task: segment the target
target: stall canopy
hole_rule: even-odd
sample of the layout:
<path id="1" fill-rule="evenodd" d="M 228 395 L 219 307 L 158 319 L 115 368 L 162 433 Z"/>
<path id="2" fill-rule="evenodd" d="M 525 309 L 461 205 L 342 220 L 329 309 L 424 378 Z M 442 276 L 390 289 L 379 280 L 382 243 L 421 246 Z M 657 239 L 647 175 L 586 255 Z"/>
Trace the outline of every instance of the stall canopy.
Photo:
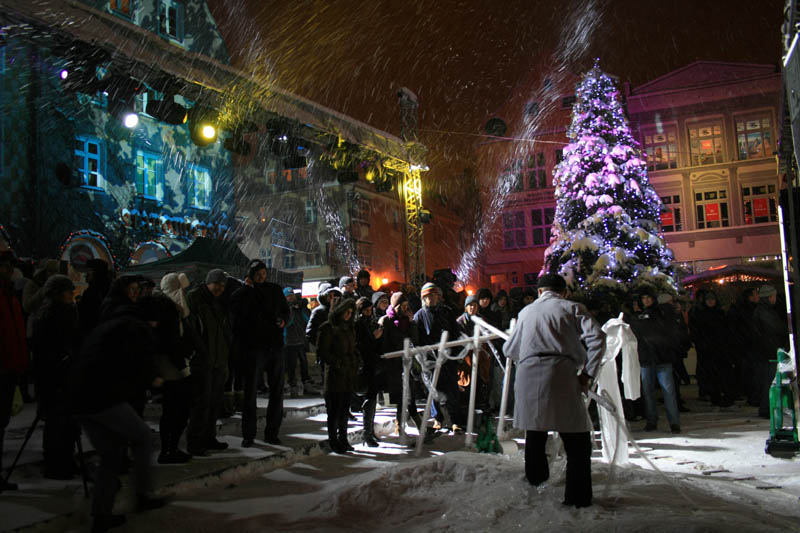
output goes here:
<path id="1" fill-rule="evenodd" d="M 728 265 L 707 270 L 703 272 L 684 278 L 681 284 L 688 289 L 695 289 L 703 285 L 713 283 L 721 285 L 731 283 L 774 283 L 782 279 L 782 272 L 775 269 L 748 265 L 738 264 L 736 265 Z"/>
<path id="2" fill-rule="evenodd" d="M 235 242 L 198 237 L 186 250 L 173 256 L 154 262 L 127 268 L 120 274 L 135 274 L 158 280 L 169 272 L 185 272 L 193 283 L 201 283 L 209 271 L 216 268 L 224 269 L 231 277 L 244 278 L 250 259 L 243 254 Z M 274 269 L 268 269 L 268 280 L 283 286 L 300 287 L 303 279 L 303 273 L 289 273 Z"/>

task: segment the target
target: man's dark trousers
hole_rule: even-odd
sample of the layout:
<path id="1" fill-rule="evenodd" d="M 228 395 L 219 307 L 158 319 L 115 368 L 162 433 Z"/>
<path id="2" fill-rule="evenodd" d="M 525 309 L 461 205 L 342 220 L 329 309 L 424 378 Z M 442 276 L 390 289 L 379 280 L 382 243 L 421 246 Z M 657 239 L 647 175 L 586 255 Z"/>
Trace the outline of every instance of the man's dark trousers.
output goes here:
<path id="1" fill-rule="evenodd" d="M 269 392 L 264 439 L 269 441 L 277 438 L 283 416 L 283 379 L 285 363 L 285 357 L 283 349 L 279 348 L 251 349 L 245 355 L 243 376 L 244 382 L 244 403 L 242 415 L 242 437 L 246 440 L 251 440 L 255 438 L 257 431 L 257 388 L 262 373 L 266 371 Z"/>
<path id="2" fill-rule="evenodd" d="M 591 442 L 589 432 L 577 432 L 575 433 L 559 433 L 564 445 L 567 456 L 566 481 L 564 504 L 582 507 L 592 505 L 591 454 Z M 548 460 L 545 451 L 548 433 L 544 431 L 526 431 L 525 458 L 525 470 L 528 481 L 536 486 L 549 478 Z"/>

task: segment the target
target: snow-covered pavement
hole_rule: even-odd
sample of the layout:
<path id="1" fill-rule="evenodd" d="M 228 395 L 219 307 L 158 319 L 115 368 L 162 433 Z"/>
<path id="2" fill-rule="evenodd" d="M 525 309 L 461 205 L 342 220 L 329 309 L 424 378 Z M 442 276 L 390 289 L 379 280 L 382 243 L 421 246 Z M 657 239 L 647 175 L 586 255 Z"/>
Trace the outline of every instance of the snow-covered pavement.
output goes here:
<path id="1" fill-rule="evenodd" d="M 637 432 L 643 422 L 632 423 L 636 440 L 668 479 L 655 472 L 634 452 L 630 466 L 611 471 L 596 452 L 593 467 L 595 506 L 579 510 L 563 507 L 564 462 L 556 459 L 549 482 L 537 489 L 524 482 L 522 455 L 500 456 L 463 451 L 463 436 L 441 436 L 427 446 L 419 459 L 394 436 L 384 436 L 384 444 L 377 450 L 356 445 L 356 452 L 346 455 L 325 454 L 317 447 L 300 453 L 294 444 L 324 437 L 324 414 L 286 421 L 286 441 L 294 450 L 264 447 L 242 451 L 237 437 L 225 438 L 233 447 L 224 454 L 237 465 L 230 469 L 224 457 L 195 458 L 189 466 L 157 467 L 160 479 L 186 478 L 179 483 L 163 484 L 175 497 L 167 508 L 128 517 L 128 523 L 120 531 L 166 530 L 171 531 L 264 531 L 269 530 L 338 531 L 351 530 L 404 531 L 673 531 L 679 529 L 694 531 L 800 531 L 800 470 L 797 459 L 779 459 L 764 455 L 764 442 L 768 435 L 768 421 L 757 418 L 753 408 L 739 405 L 725 412 L 690 397 L 692 412 L 682 415 L 683 434 Z M 60 507 L 73 510 L 70 519 L 51 521 L 48 526 L 56 530 L 85 527 L 87 505 L 76 482 L 57 490 L 55 482 L 29 482 L 17 493 L 0 494 L 0 526 L 16 513 L 38 514 L 43 521 Z M 391 410 L 379 418 L 389 430 Z M 198 481 L 192 482 L 192 471 L 204 473 Z M 684 387 L 684 396 L 690 396 L 695 387 Z"/>

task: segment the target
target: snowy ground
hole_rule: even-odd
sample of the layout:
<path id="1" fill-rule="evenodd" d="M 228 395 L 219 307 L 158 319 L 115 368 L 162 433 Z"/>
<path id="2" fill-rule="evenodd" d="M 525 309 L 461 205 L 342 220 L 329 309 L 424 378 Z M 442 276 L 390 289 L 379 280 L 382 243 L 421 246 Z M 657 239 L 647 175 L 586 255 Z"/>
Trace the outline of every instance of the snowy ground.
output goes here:
<path id="1" fill-rule="evenodd" d="M 128 514 L 129 522 L 120 531 L 381 531 L 674 531 L 800 531 L 800 470 L 797 459 L 779 459 L 764 455 L 764 442 L 768 434 L 768 421 L 754 417 L 754 408 L 741 406 L 723 412 L 695 399 L 687 400 L 693 411 L 682 416 L 683 434 L 635 432 L 644 422 L 631 423 L 638 443 L 668 479 L 655 472 L 635 453 L 630 466 L 611 472 L 597 451 L 593 466 L 595 506 L 580 510 L 562 507 L 564 483 L 563 460 L 556 459 L 548 483 L 536 489 L 523 480 L 522 455 L 499 456 L 464 452 L 464 436 L 441 436 L 427 446 L 419 459 L 394 436 L 386 436 L 380 449 L 358 446 L 355 453 L 343 455 L 308 454 L 265 471 L 263 466 L 241 469 L 204 489 L 186 485 L 166 508 L 138 515 Z M 42 509 L 44 493 L 36 485 L 12 496 L 0 495 L 0 518 L 27 499 L 41 499 L 32 509 Z M 324 415 L 317 414 L 286 428 L 291 435 L 318 438 L 324 427 Z M 59 496 L 72 507 L 87 508 L 75 486 Z M 230 457 L 239 455 L 238 440 L 228 436 Z M 53 486 L 47 497 L 53 506 L 59 494 Z M 275 451 L 249 452 L 253 461 Z M 215 458 L 193 460 L 196 469 Z M 70 529 L 53 523 L 51 530 Z M 75 531 L 85 526 L 74 520 Z"/>

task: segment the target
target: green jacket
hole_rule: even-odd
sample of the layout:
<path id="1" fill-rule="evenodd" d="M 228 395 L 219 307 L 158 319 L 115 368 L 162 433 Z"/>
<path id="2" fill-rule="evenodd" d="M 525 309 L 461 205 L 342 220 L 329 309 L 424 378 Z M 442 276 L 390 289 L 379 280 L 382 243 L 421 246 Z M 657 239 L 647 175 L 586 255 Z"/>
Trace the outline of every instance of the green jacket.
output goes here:
<path id="1" fill-rule="evenodd" d="M 228 369 L 228 359 L 232 338 L 228 314 L 219 299 L 213 297 L 207 287 L 203 284 L 187 293 L 187 301 L 190 311 L 190 317 L 194 318 L 195 327 L 203 342 L 203 349 L 198 350 L 191 363 L 192 372 L 198 372 L 210 369 Z"/>

